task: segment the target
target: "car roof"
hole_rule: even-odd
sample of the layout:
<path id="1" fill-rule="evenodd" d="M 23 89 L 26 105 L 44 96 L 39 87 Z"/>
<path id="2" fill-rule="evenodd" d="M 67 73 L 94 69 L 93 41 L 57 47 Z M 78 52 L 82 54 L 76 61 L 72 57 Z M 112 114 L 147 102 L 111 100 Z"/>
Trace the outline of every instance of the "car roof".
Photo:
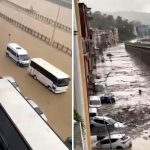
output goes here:
<path id="1" fill-rule="evenodd" d="M 16 43 L 8 43 L 8 45 L 7 46 L 12 48 L 20 55 L 27 55 L 27 51 Z"/>
<path id="2" fill-rule="evenodd" d="M 98 96 L 90 96 L 90 101 L 99 100 L 100 100 L 100 97 Z"/>
<path id="3" fill-rule="evenodd" d="M 125 136 L 125 134 L 114 134 L 110 135 L 110 136 L 111 137 L 107 136 L 102 140 L 110 139 L 108 138 L 115 139 L 119 139 Z"/>
<path id="4" fill-rule="evenodd" d="M 104 120 L 112 119 L 106 116 L 95 116 L 94 119 L 102 119 L 100 120 L 106 119 Z"/>
<path id="5" fill-rule="evenodd" d="M 97 109 L 95 108 L 89 108 L 89 113 L 97 113 Z"/>

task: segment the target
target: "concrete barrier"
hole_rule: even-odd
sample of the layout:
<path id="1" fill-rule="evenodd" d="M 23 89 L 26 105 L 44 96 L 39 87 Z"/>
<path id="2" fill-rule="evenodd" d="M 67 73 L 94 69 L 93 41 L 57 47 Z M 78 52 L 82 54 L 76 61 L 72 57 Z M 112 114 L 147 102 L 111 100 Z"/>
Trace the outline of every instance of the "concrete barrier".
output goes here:
<path id="1" fill-rule="evenodd" d="M 47 44 L 54 47 L 55 48 L 69 55 L 70 57 L 72 54 L 72 52 L 70 48 L 65 46 L 62 44 L 56 41 L 50 41 L 52 40 L 48 37 L 28 27 L 9 17 L 2 13 L 0 13 L 0 17 L 7 21 L 13 25 L 28 33 L 33 36 L 41 40 Z"/>
<path id="2" fill-rule="evenodd" d="M 18 9 L 31 16 L 36 19 L 38 19 L 38 20 L 43 22 L 47 24 L 53 25 L 54 26 L 55 24 L 56 27 L 68 32 L 71 32 L 72 31 L 70 27 L 67 26 L 53 20 L 37 13 L 36 11 L 25 8 L 18 5 L 12 2 L 7 0 L 2 0 L 5 2 Z"/>

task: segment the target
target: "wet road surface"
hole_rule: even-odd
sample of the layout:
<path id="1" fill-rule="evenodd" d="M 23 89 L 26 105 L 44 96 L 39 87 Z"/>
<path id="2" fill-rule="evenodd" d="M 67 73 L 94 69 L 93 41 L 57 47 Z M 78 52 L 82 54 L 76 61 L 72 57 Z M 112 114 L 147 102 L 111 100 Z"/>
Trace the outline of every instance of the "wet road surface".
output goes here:
<path id="1" fill-rule="evenodd" d="M 53 36 L 50 35 L 52 35 L 54 28 L 54 26 L 43 23 L 38 20 L 35 20 L 37 19 L 31 17 L 26 14 L 25 14 L 17 9 L 14 8 L 9 5 L 6 5 L 2 0 L 2 3 L 0 3 L 0 11 L 4 14 L 15 20 L 32 29 L 33 29 L 38 32 L 41 33 L 46 36 L 50 38 Z M 54 37 L 53 38 L 53 40 L 55 40 L 60 43 L 70 48 L 71 48 L 71 33 L 67 32 L 64 31 L 58 28 L 56 28 Z M 50 6 L 50 1 L 49 4 Z M 66 38 L 61 38 L 64 37 Z M 60 15 L 59 17 L 61 17 Z"/>
<path id="2" fill-rule="evenodd" d="M 105 62 L 103 63 L 99 60 L 97 64 L 97 68 L 96 72 L 102 77 L 95 82 L 101 82 L 106 81 L 105 84 L 106 84 L 105 93 L 110 92 L 114 94 L 116 98 L 116 103 L 112 105 L 104 105 L 100 108 L 99 115 L 107 115 L 111 117 L 120 122 L 124 122 L 127 127 L 123 132 L 130 136 L 133 140 L 133 145 L 132 150 L 147 150 L 147 146 L 150 146 L 150 141 L 143 138 L 145 136 L 144 131 L 150 129 L 150 96 L 149 98 L 150 92 L 150 67 L 145 64 L 140 60 L 133 56 L 127 53 L 125 49 L 123 44 L 121 44 L 116 47 L 111 48 L 107 49 L 104 53 Z M 110 58 L 106 55 L 110 52 L 113 56 Z M 139 93 L 139 88 L 142 92 L 141 96 Z"/>
<path id="3" fill-rule="evenodd" d="M 27 50 L 31 58 L 38 57 L 40 57 L 46 60 L 66 73 L 71 76 L 71 68 L 72 64 L 71 61 L 71 57 L 47 45 L 43 42 L 33 37 L 28 34 L 17 28 L 0 18 L 0 75 L 2 76 L 6 75 L 14 77 L 19 85 L 22 93 L 25 96 L 29 97 L 35 101 L 40 107 L 41 109 L 45 114 L 47 116 L 49 125 L 53 128 L 60 137 L 64 140 L 69 136 L 71 136 L 72 130 L 72 118 L 71 120 L 72 114 L 71 115 L 72 109 L 72 98 L 71 81 L 69 87 L 69 88 L 67 92 L 62 94 L 54 94 L 51 92 L 40 83 L 36 81 L 28 74 L 26 69 L 18 67 L 14 62 L 5 56 L 6 43 L 11 42 L 16 42 Z M 8 34 L 11 33 L 11 36 L 9 41 Z"/>
<path id="4" fill-rule="evenodd" d="M 45 15 L 43 16 L 48 17 L 54 20 L 56 20 L 57 13 L 58 11 L 58 6 L 59 8 L 58 4 L 55 4 L 49 1 L 45 0 L 25 0 L 27 1 L 19 0 L 10 0 L 10 1 L 19 5 L 25 8 L 26 8 L 30 9 L 31 7 L 32 6 L 34 10 L 38 12 L 40 14 Z M 72 10 L 67 8 L 60 5 L 61 6 L 60 10 L 60 14 L 58 19 L 58 23 L 59 22 L 67 26 L 72 27 L 72 19 L 71 21 L 72 15 Z"/>

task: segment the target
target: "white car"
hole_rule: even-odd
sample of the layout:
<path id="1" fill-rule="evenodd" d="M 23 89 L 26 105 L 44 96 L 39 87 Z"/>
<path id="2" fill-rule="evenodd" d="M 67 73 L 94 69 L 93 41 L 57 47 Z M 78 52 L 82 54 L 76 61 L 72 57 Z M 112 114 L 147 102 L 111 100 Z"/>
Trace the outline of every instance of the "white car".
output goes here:
<path id="1" fill-rule="evenodd" d="M 93 146 L 93 149 L 102 149 L 100 148 L 107 149 L 111 149 L 109 148 L 116 149 L 124 149 L 128 148 L 132 146 L 131 138 L 130 137 L 125 135 L 126 134 L 114 134 L 110 135 L 110 136 L 111 137 L 107 136 L 100 141 L 96 142 Z M 111 145 L 110 143 L 111 141 Z"/>
<path id="2" fill-rule="evenodd" d="M 3 76 L 2 78 L 6 79 L 10 82 L 11 82 L 12 85 L 20 92 L 19 86 L 18 85 L 14 78 L 10 76 Z"/>
<path id="3" fill-rule="evenodd" d="M 96 116 L 98 115 L 97 108 L 89 108 L 89 115 L 90 119 L 91 119 Z"/>
<path id="4" fill-rule="evenodd" d="M 39 107 L 34 101 L 27 97 L 25 97 L 26 99 L 26 101 L 27 99 L 30 104 L 39 115 L 47 122 L 48 119 L 46 117 Z"/>
<path id="5" fill-rule="evenodd" d="M 90 96 L 89 99 L 89 107 L 92 108 L 97 108 L 101 107 L 101 103 L 100 98 L 99 96 Z"/>
<path id="6" fill-rule="evenodd" d="M 108 128 L 111 127 L 116 129 L 123 128 L 126 126 L 122 123 L 118 122 L 113 119 L 106 116 L 96 116 L 94 117 L 93 118 L 90 122 L 91 129 L 92 128 L 97 127 L 105 127 L 107 125 Z"/>

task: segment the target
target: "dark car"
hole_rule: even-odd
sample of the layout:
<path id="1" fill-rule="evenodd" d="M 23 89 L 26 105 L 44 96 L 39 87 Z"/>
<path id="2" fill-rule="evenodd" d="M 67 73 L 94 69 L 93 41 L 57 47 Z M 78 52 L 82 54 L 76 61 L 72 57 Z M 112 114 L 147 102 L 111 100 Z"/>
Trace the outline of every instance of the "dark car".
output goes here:
<path id="1" fill-rule="evenodd" d="M 99 99 L 101 100 L 101 104 L 114 104 L 115 102 L 115 98 L 112 96 L 103 96 Z"/>
<path id="2" fill-rule="evenodd" d="M 68 150 L 72 150 L 72 137 L 68 137 L 65 142 L 65 145 L 70 149 Z"/>

